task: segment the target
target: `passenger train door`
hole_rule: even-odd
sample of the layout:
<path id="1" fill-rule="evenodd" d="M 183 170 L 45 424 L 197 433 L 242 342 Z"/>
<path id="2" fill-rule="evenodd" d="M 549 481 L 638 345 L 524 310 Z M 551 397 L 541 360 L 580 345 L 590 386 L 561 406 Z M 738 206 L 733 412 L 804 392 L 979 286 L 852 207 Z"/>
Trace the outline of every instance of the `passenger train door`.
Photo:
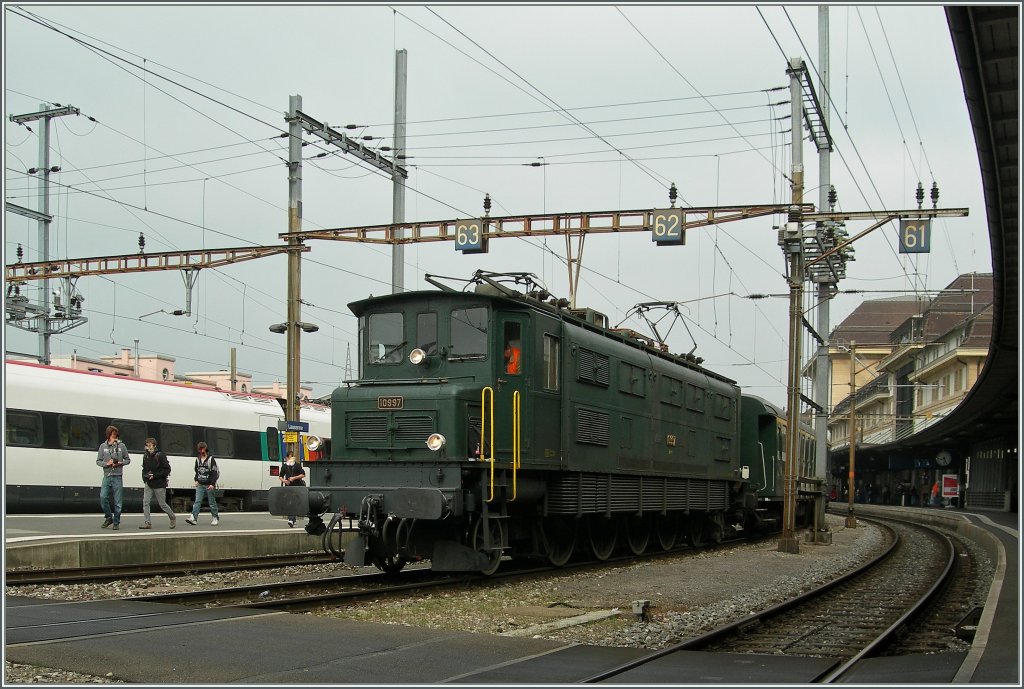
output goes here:
<path id="1" fill-rule="evenodd" d="M 277 477 L 282 459 L 281 450 L 282 439 L 278 426 L 281 417 L 260 415 L 259 424 L 261 448 L 261 472 L 260 488 L 264 490 L 280 485 Z"/>

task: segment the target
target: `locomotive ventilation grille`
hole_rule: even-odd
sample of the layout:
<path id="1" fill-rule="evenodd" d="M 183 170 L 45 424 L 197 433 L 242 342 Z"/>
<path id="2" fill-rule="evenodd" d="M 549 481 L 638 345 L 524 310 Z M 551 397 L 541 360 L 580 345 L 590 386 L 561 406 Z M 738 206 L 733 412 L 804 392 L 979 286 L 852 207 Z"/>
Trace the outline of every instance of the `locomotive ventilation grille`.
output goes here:
<path id="1" fill-rule="evenodd" d="M 396 443 L 408 444 L 409 443 L 424 443 L 427 437 L 434 432 L 433 421 L 429 416 L 400 416 L 395 418 L 395 439 Z"/>
<path id="2" fill-rule="evenodd" d="M 381 412 L 376 414 L 354 415 L 349 418 L 349 434 L 348 439 L 350 447 L 377 447 L 381 446 L 416 447 L 422 445 L 430 434 L 436 431 L 433 416 L 422 414 L 416 415 Z"/>
<path id="3" fill-rule="evenodd" d="M 603 446 L 609 446 L 609 415 L 602 412 L 579 408 L 577 412 L 577 442 Z"/>
<path id="4" fill-rule="evenodd" d="M 674 510 L 725 510 L 728 506 L 728 487 L 726 481 L 681 478 L 618 476 L 590 474 L 571 474 L 559 478 L 549 483 L 547 511 L 551 514 L 595 514 L 623 512 Z"/>

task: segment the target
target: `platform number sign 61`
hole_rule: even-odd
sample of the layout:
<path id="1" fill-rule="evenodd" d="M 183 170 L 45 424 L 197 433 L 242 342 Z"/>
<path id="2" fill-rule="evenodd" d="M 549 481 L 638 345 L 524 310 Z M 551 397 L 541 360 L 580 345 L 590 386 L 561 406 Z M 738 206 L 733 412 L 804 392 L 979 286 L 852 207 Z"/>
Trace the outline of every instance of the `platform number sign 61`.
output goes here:
<path id="1" fill-rule="evenodd" d="M 930 220 L 924 219 L 902 219 L 900 223 L 900 244 L 899 253 L 930 253 Z"/>
<path id="2" fill-rule="evenodd" d="M 456 250 L 467 254 L 472 253 L 487 253 L 487 243 L 483 228 L 485 227 L 484 223 L 482 219 L 456 220 L 455 229 Z"/>
<path id="3" fill-rule="evenodd" d="M 662 245 L 678 245 L 685 244 L 684 217 L 682 209 L 676 208 L 652 211 L 651 222 L 652 241 Z"/>

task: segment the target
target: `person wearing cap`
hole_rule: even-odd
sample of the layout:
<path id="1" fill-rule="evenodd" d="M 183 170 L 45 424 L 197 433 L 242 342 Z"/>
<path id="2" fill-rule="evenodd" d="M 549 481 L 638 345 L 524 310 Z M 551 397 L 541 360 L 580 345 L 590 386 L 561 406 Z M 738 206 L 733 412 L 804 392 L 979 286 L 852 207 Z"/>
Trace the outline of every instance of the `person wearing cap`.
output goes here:
<path id="1" fill-rule="evenodd" d="M 113 530 L 118 530 L 123 506 L 123 466 L 131 462 L 126 446 L 119 438 L 119 429 L 115 426 L 111 425 L 106 428 L 106 440 L 99 446 L 96 464 L 103 468 L 103 477 L 100 490 L 100 504 L 105 518 L 100 527 L 106 528 L 112 525 Z"/>

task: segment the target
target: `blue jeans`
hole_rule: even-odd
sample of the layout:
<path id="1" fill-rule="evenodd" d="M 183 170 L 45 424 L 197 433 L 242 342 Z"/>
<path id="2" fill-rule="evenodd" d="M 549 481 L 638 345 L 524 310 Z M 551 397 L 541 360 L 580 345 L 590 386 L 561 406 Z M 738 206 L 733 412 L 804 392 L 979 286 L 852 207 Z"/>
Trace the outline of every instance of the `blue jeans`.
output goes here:
<path id="1" fill-rule="evenodd" d="M 203 485 L 196 486 L 196 495 L 194 504 L 192 510 L 192 516 L 194 520 L 197 519 L 203 503 L 204 495 L 208 500 L 211 513 L 214 519 L 219 518 L 219 512 L 213 488 Z"/>
<path id="2" fill-rule="evenodd" d="M 119 524 L 123 503 L 123 477 L 120 475 L 110 475 L 103 478 L 100 491 L 100 505 L 104 513 L 105 519 L 111 520 L 114 524 Z M 113 508 L 111 508 L 111 497 L 113 504 Z"/>

